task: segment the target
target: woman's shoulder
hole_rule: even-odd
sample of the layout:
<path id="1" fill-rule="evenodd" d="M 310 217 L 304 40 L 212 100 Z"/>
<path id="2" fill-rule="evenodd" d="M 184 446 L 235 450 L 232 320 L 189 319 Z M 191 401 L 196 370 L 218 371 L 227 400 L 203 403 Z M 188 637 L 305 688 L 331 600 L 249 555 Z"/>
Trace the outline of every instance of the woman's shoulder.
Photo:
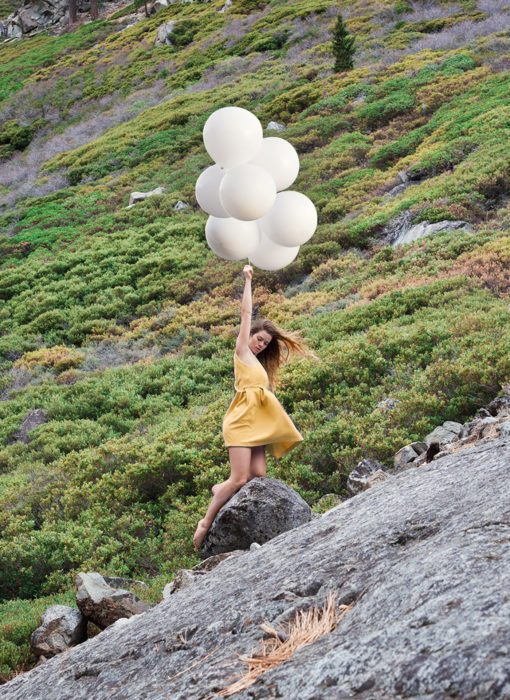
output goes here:
<path id="1" fill-rule="evenodd" d="M 256 366 L 258 363 L 256 356 L 248 350 L 248 352 L 242 352 L 244 351 L 238 352 L 237 349 L 234 353 L 234 359 L 240 362 L 245 365 L 250 366 Z"/>

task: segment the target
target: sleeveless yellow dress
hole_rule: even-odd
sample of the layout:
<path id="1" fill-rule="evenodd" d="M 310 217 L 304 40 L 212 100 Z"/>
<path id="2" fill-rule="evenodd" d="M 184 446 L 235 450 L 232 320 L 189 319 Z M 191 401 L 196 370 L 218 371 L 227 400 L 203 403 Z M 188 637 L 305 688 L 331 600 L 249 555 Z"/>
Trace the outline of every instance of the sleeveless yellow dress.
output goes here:
<path id="1" fill-rule="evenodd" d="M 234 353 L 235 386 L 236 393 L 225 415 L 223 423 L 223 435 L 226 447 L 242 446 L 251 447 L 268 445 L 274 457 L 279 458 L 304 439 L 274 394 L 268 389 L 268 375 L 260 362 L 253 366 L 246 364 Z"/>

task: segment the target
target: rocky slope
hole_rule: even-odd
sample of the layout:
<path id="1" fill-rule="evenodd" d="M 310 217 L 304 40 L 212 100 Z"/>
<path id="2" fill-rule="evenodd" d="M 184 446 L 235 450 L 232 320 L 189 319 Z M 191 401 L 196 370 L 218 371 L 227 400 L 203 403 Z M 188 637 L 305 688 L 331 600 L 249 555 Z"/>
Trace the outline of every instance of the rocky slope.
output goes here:
<path id="1" fill-rule="evenodd" d="M 29 699 L 48 696 L 55 700 L 72 698 L 169 698 L 187 700 L 212 697 L 245 669 L 236 654 L 250 654 L 262 636 L 259 624 L 268 619 L 274 625 L 291 620 L 299 609 L 322 603 L 329 591 L 337 591 L 339 603 L 357 602 L 334 632 L 299 650 L 290 660 L 259 678 L 253 686 L 236 697 L 321 699 L 346 697 L 375 698 L 502 698 L 510 693 L 508 650 L 510 646 L 509 543 L 510 513 L 506 484 L 510 463 L 510 438 L 506 436 L 453 452 L 420 467 L 404 471 L 345 502 L 318 518 L 238 557 L 225 560 L 210 573 L 142 615 L 121 620 L 91 640 L 12 680 L 0 689 L 0 698 Z"/>

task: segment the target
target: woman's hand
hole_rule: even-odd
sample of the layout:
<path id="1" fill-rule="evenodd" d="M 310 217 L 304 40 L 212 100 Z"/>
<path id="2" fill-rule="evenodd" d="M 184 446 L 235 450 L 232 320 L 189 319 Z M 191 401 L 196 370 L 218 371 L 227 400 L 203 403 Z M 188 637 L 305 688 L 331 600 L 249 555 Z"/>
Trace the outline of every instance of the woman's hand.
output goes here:
<path id="1" fill-rule="evenodd" d="M 250 280 L 251 281 L 253 274 L 253 268 L 249 265 L 245 265 L 243 269 L 243 274 L 246 280 Z"/>

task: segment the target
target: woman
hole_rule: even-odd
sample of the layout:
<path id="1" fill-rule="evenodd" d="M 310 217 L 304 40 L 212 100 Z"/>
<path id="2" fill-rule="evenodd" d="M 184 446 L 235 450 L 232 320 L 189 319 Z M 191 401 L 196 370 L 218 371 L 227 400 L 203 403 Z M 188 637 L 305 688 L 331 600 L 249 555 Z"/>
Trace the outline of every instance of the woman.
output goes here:
<path id="1" fill-rule="evenodd" d="M 205 516 L 198 524 L 193 540 L 195 547 L 199 548 L 217 513 L 233 494 L 254 477 L 264 477 L 266 473 L 266 446 L 270 446 L 273 457 L 280 458 L 303 439 L 273 393 L 279 367 L 284 364 L 291 352 L 303 355 L 314 355 L 292 334 L 283 333 L 272 322 L 265 320 L 251 324 L 252 312 L 251 282 L 253 271 L 250 265 L 246 265 L 243 270 L 245 284 L 241 308 L 241 324 L 234 355 L 235 382 L 236 394 L 225 416 L 223 424 L 223 434 L 229 453 L 231 472 L 228 480 L 212 487 L 213 497 Z"/>

